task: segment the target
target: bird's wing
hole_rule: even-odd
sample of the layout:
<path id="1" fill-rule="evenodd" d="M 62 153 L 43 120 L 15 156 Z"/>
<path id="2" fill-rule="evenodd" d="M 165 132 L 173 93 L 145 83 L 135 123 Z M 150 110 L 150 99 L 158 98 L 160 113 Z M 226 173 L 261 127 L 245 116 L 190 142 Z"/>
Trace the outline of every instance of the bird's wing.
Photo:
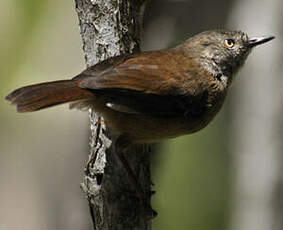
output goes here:
<path id="1" fill-rule="evenodd" d="M 184 89 L 185 83 L 188 89 L 189 84 L 197 84 L 199 79 L 189 74 L 184 64 L 187 60 L 184 56 L 175 54 L 168 51 L 156 51 L 126 57 L 114 60 L 113 64 L 104 63 L 104 66 L 110 66 L 104 69 L 102 68 L 98 71 L 89 70 L 84 71 L 81 75 L 82 80 L 78 86 L 91 90 L 97 93 L 101 93 L 105 95 L 109 95 L 109 100 L 106 105 L 112 109 L 120 112 L 129 113 L 144 113 L 157 116 L 173 116 L 187 113 L 189 102 L 198 97 L 198 89 L 191 92 Z M 100 68 L 94 66 L 93 68 Z"/>
<path id="2" fill-rule="evenodd" d="M 177 57 L 172 52 L 166 51 L 157 51 L 153 52 L 145 52 L 140 54 L 125 56 L 127 57 L 122 56 L 107 60 L 94 66 L 80 74 L 80 75 L 85 77 L 80 84 L 80 87 L 91 89 L 121 89 L 132 90 L 147 93 L 156 94 L 158 95 L 163 94 L 163 95 L 172 93 L 172 89 L 175 91 L 181 88 L 184 76 L 179 72 L 182 72 L 182 61 L 186 59 L 181 54 Z"/>

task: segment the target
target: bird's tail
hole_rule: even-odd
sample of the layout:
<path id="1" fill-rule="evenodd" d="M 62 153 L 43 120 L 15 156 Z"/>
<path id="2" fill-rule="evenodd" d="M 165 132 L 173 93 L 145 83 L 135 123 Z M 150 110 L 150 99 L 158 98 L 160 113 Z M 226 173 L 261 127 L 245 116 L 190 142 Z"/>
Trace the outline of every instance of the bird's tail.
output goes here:
<path id="1" fill-rule="evenodd" d="M 64 103 L 93 98 L 93 94 L 89 90 L 80 88 L 78 85 L 81 80 L 61 80 L 59 81 L 55 81 L 26 86 L 15 90 L 13 92 L 6 96 L 5 100 L 6 99 L 17 106 L 17 112 L 28 112 L 35 111 L 52 106 Z"/>

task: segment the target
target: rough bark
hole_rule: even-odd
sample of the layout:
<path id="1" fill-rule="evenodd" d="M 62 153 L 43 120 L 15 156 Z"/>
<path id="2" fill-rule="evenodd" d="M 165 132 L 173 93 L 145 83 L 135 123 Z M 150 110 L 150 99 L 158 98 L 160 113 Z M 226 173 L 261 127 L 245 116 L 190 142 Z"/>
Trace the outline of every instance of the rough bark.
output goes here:
<path id="1" fill-rule="evenodd" d="M 234 199 L 231 228 L 233 230 L 251 230 L 282 229 L 282 213 L 278 217 L 278 207 L 281 202 L 281 198 L 278 199 L 278 187 L 282 182 L 280 176 L 281 172 L 280 165 L 282 152 L 281 147 L 282 138 L 278 132 L 278 128 L 281 122 L 282 116 L 278 110 L 279 102 L 279 93 L 282 87 L 279 80 L 281 73 L 278 67 L 282 65 L 280 55 L 282 48 L 278 47 L 278 38 L 270 43 L 257 47 L 250 56 L 246 66 L 239 77 L 239 84 L 236 91 L 237 95 L 233 109 L 233 118 L 234 122 L 232 130 L 231 141 L 233 147 L 236 176 Z M 278 0 L 264 0 L 259 4 L 255 4 L 255 1 L 249 1 L 239 0 L 235 6 L 232 16 L 232 23 L 242 30 L 247 32 L 252 36 L 259 36 L 267 34 L 275 35 L 281 26 L 276 19 L 281 18 L 282 1 Z"/>
<path id="2" fill-rule="evenodd" d="M 125 170 L 115 155 L 111 144 L 113 140 L 103 122 L 103 118 L 98 117 L 92 109 L 89 113 L 91 134 L 90 139 L 90 149 L 89 158 L 85 170 L 85 176 L 82 185 L 82 187 L 87 196 L 94 225 L 94 229 L 104 230 L 115 229 L 149 229 L 150 223 L 146 220 L 140 200 Z M 78 14 L 86 62 L 86 66 L 90 66 L 104 59 L 124 53 L 134 52 L 139 50 L 140 35 L 141 28 L 142 14 L 144 2 L 140 0 L 75 0 L 76 4 L 76 10 Z M 150 192 L 150 185 L 149 152 L 147 146 L 135 146 L 126 156 L 129 161 L 145 191 Z"/>

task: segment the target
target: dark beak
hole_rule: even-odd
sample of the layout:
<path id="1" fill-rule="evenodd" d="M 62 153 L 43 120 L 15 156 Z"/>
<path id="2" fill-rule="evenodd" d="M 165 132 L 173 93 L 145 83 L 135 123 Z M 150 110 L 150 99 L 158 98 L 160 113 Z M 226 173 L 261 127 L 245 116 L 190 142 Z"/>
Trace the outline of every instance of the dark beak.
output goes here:
<path id="1" fill-rule="evenodd" d="M 261 37 L 257 37 L 249 39 L 249 46 L 252 47 L 265 43 L 274 39 L 276 37 L 274 36 L 263 36 Z"/>

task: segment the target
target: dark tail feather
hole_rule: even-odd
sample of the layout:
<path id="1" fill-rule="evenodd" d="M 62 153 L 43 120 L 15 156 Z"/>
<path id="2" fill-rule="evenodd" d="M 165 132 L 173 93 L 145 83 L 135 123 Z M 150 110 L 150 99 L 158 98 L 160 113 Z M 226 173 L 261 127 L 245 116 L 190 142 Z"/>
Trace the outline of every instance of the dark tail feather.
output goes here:
<path id="1" fill-rule="evenodd" d="M 4 98 L 8 100 L 13 104 L 17 105 L 17 112 L 29 112 L 38 110 L 63 103 L 92 98 L 93 94 L 89 90 L 80 88 L 78 85 L 80 80 L 60 80 L 62 81 L 57 81 L 37 84 L 24 87 L 15 90 Z"/>

